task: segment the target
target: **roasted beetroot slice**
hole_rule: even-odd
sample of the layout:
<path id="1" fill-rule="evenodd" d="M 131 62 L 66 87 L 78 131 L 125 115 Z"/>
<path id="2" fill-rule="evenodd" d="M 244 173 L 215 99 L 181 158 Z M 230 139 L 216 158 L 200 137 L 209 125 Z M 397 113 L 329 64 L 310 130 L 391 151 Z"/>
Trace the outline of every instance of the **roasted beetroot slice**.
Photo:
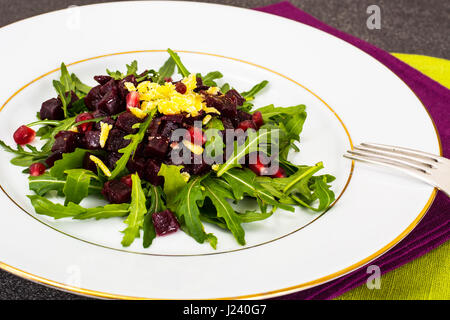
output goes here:
<path id="1" fill-rule="evenodd" d="M 135 133 L 139 130 L 138 129 L 134 129 L 131 127 L 137 123 L 139 123 L 143 121 L 131 113 L 129 112 L 125 112 L 121 114 L 120 114 L 115 123 L 116 128 L 121 130 L 130 134 Z"/>
<path id="2" fill-rule="evenodd" d="M 62 152 L 53 152 L 45 161 L 45 162 L 49 168 L 53 166 L 55 162 L 56 161 L 62 159 Z"/>
<path id="3" fill-rule="evenodd" d="M 75 132 L 69 131 L 60 131 L 59 133 L 55 135 L 55 141 L 52 147 L 51 151 L 54 152 L 70 153 L 74 151 L 75 151 L 76 148 L 80 146 L 80 134 Z"/>
<path id="4" fill-rule="evenodd" d="M 90 157 L 92 154 L 88 152 L 86 152 L 83 161 L 83 168 L 87 170 L 89 170 L 95 173 L 97 172 L 97 167 L 95 163 L 90 159 Z"/>
<path id="5" fill-rule="evenodd" d="M 118 90 L 115 86 L 110 91 L 106 93 L 103 97 L 97 104 L 97 108 L 102 111 L 110 115 L 118 114 L 126 109 L 126 106 L 122 99 L 120 98 Z"/>
<path id="6" fill-rule="evenodd" d="M 140 177 L 144 177 L 145 175 L 146 163 L 146 159 L 142 157 L 138 157 L 137 156 L 133 157 L 130 157 L 127 164 L 127 169 L 128 169 L 130 173 L 138 173 Z"/>
<path id="7" fill-rule="evenodd" d="M 101 148 L 100 143 L 100 131 L 88 131 L 83 134 L 83 135 L 81 139 L 81 146 L 86 149 L 92 150 L 96 150 Z"/>
<path id="8" fill-rule="evenodd" d="M 106 154 L 105 161 L 105 165 L 111 170 L 113 170 L 115 167 L 117 161 L 121 158 L 123 154 L 116 152 L 109 152 Z"/>
<path id="9" fill-rule="evenodd" d="M 179 224 L 174 214 L 169 210 L 165 210 L 165 211 L 154 213 L 152 215 L 152 219 L 153 223 L 156 233 L 158 236 L 162 236 L 175 232 L 179 229 Z"/>
<path id="10" fill-rule="evenodd" d="M 62 107 L 62 103 L 59 99 L 55 98 L 53 98 L 48 100 L 43 103 L 42 104 L 40 111 L 40 118 L 43 120 L 47 119 L 50 120 L 60 120 L 64 119 L 64 112 Z"/>
<path id="11" fill-rule="evenodd" d="M 126 97 L 127 96 L 129 92 L 126 88 L 124 84 L 127 82 L 129 82 L 133 83 L 133 85 L 137 86 L 137 84 L 136 77 L 133 75 L 129 75 L 120 81 L 118 83 L 119 97 L 120 95 L 121 99 L 125 101 Z"/>
<path id="12" fill-rule="evenodd" d="M 100 100 L 102 99 L 103 95 L 101 92 L 101 85 L 99 85 L 94 87 L 93 87 L 86 96 L 84 100 L 85 104 L 86 105 L 88 109 L 93 111 L 97 109 L 97 105 Z"/>
<path id="13" fill-rule="evenodd" d="M 149 137 L 148 143 L 146 145 L 143 152 L 145 157 L 159 158 L 161 159 L 165 157 L 168 151 L 169 147 L 169 142 L 170 142 L 169 138 L 168 138 L 161 136 L 158 136 L 154 137 Z"/>
<path id="14" fill-rule="evenodd" d="M 146 133 L 150 136 L 156 136 L 160 132 L 160 128 L 162 124 L 162 118 L 160 117 L 158 118 L 154 118 L 151 122 L 148 128 Z"/>
<path id="15" fill-rule="evenodd" d="M 118 129 L 114 129 L 110 131 L 108 138 L 106 142 L 105 149 L 108 151 L 112 151 L 116 152 L 121 149 L 126 147 L 131 141 L 123 138 L 128 134 Z"/>
<path id="16" fill-rule="evenodd" d="M 105 183 L 101 192 L 104 196 L 110 203 L 115 204 L 130 202 L 131 198 L 131 188 L 126 184 L 118 180 L 112 180 Z"/>
<path id="17" fill-rule="evenodd" d="M 231 89 L 224 95 L 228 98 L 232 100 L 233 104 L 234 104 L 237 106 L 242 106 L 245 101 L 245 100 L 235 89 Z"/>
<path id="18" fill-rule="evenodd" d="M 100 75 L 98 76 L 94 76 L 94 80 L 100 84 L 101 85 L 103 85 L 109 82 L 112 78 L 112 77 L 104 75 Z"/>
<path id="19" fill-rule="evenodd" d="M 159 163 L 152 159 L 148 159 L 145 164 L 144 179 L 154 185 L 161 185 L 163 182 L 163 177 L 157 175 L 160 170 L 160 163 Z"/>

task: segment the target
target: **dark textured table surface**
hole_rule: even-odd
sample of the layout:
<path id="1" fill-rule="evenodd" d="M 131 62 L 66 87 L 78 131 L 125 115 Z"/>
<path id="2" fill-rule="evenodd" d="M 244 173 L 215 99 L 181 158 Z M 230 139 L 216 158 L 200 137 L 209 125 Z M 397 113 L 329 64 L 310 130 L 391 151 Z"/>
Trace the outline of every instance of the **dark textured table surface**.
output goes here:
<path id="1" fill-rule="evenodd" d="M 446 0 L 334 0 L 290 0 L 294 5 L 330 25 L 367 41 L 387 51 L 420 54 L 450 59 L 450 1 Z M 19 20 L 52 11 L 66 8 L 71 5 L 84 5 L 93 3 L 110 2 L 112 0 L 0 0 L 0 27 Z M 0 299 L 87 299 L 82 297 L 50 288 L 19 278 L 0 269 Z M 218 3 L 249 8 L 263 6 L 279 2 L 275 0 L 248 0 L 244 1 L 232 0 L 213 0 L 204 2 Z M 369 30 L 366 25 L 368 15 L 366 11 L 367 7 L 374 4 L 381 8 L 381 30 Z"/>

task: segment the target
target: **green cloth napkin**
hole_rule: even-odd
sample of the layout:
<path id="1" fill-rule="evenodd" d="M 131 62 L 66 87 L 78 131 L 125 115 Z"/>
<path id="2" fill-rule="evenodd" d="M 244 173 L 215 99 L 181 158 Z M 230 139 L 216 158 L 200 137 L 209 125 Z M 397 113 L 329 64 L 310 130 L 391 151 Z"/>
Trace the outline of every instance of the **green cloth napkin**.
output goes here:
<path id="1" fill-rule="evenodd" d="M 450 300 L 450 274 L 449 270 L 450 262 L 450 243 L 449 241 L 425 255 L 381 276 L 380 289 L 369 289 L 366 284 L 356 288 L 336 298 L 336 300 L 424 300 L 430 299 L 439 300 Z M 418 55 L 401 54 L 393 53 L 394 56 L 450 89 L 450 60 Z"/>

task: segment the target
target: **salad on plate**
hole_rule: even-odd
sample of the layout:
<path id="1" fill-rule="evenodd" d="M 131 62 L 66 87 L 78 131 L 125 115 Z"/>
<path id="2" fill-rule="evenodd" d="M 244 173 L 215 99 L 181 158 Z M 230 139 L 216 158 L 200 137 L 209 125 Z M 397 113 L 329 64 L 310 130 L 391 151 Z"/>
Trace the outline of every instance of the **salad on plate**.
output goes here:
<path id="1" fill-rule="evenodd" d="M 306 118 L 306 107 L 302 105 L 279 107 L 272 104 L 255 109 L 252 101 L 260 91 L 266 89 L 268 82 L 264 80 L 243 93 L 222 80 L 223 76 L 219 70 L 203 74 L 189 72 L 177 53 L 168 48 L 170 57 L 159 70 L 148 69 L 138 73 L 137 60 L 126 66 L 126 72 L 106 70 L 107 75 L 94 76 L 97 86 L 91 87 L 83 83 L 62 64 L 60 79 L 52 82 L 58 96 L 43 103 L 37 115 L 37 121 L 19 127 L 12 136 L 18 147 L 12 147 L 0 140 L 3 150 L 15 154 L 10 163 L 27 168 L 23 172 L 29 175 L 30 200 L 36 213 L 58 219 L 104 219 L 122 216 L 124 223 L 122 244 L 125 248 L 141 237 L 145 248 L 149 247 L 155 238 L 176 232 L 180 229 L 200 243 L 208 243 L 215 249 L 218 241 L 214 234 L 205 232 L 204 224 L 212 224 L 232 233 L 239 245 L 246 245 L 243 224 L 267 219 L 279 209 L 294 212 L 297 205 L 316 212 L 325 211 L 336 199 L 330 184 L 335 178 L 328 174 L 316 174 L 324 167 L 322 162 L 312 165 L 293 164 L 287 159 L 290 151 L 298 152 L 301 132 Z M 87 197 L 107 200 L 108 204 L 96 207 L 85 207 L 81 203 Z M 243 209 L 241 205 L 244 199 L 257 209 Z M 42 143 L 35 142 L 37 136 Z"/>

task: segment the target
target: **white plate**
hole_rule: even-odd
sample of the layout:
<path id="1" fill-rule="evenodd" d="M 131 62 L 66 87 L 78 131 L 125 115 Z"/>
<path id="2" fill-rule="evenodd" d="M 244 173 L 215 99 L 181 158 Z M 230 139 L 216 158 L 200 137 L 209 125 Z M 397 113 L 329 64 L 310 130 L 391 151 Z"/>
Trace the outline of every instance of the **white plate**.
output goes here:
<path id="1" fill-rule="evenodd" d="M 156 239 L 150 248 L 144 249 L 138 239 L 129 249 L 120 246 L 122 220 L 89 221 L 55 220 L 35 214 L 25 195 L 29 194 L 26 176 L 8 162 L 11 156 L 3 152 L 0 161 L 0 182 L 4 193 L 0 194 L 1 219 L 0 228 L 0 267 L 23 277 L 77 293 L 112 298 L 258 298 L 282 295 L 326 282 L 362 266 L 388 250 L 410 232 L 423 216 L 434 199 L 435 191 L 432 187 L 398 174 L 361 165 L 355 166 L 341 156 L 355 142 L 369 141 L 400 145 L 440 154 L 439 140 L 432 122 L 423 105 L 406 85 L 383 65 L 353 46 L 311 27 L 272 15 L 233 7 L 197 3 L 152 1 L 101 4 L 50 13 L 22 21 L 0 29 L 0 41 L 2 45 L 0 101 L 5 101 L 0 112 L 0 139 L 12 144 L 12 132 L 20 125 L 32 121 L 42 102 L 55 95 L 50 82 L 58 76 L 57 69 L 61 61 L 72 64 L 69 69 L 89 84 L 94 84 L 92 76 L 104 73 L 104 69 L 123 69 L 125 64 L 136 58 L 142 68 L 158 68 L 167 57 L 164 50 L 169 47 L 177 50 L 188 69 L 197 72 L 220 70 L 228 82 L 243 90 L 264 79 L 270 80 L 270 87 L 254 101 L 259 107 L 274 102 L 278 107 L 306 103 L 308 116 L 302 135 L 301 152 L 291 156 L 294 162 L 309 164 L 324 161 L 327 172 L 338 177 L 333 186 L 339 199 L 327 213 L 319 215 L 300 209 L 294 214 L 280 211 L 265 221 L 245 225 L 247 245 L 241 248 L 230 235 L 210 226 L 206 229 L 215 233 L 220 241 L 217 250 L 197 243 L 182 232 Z"/>

